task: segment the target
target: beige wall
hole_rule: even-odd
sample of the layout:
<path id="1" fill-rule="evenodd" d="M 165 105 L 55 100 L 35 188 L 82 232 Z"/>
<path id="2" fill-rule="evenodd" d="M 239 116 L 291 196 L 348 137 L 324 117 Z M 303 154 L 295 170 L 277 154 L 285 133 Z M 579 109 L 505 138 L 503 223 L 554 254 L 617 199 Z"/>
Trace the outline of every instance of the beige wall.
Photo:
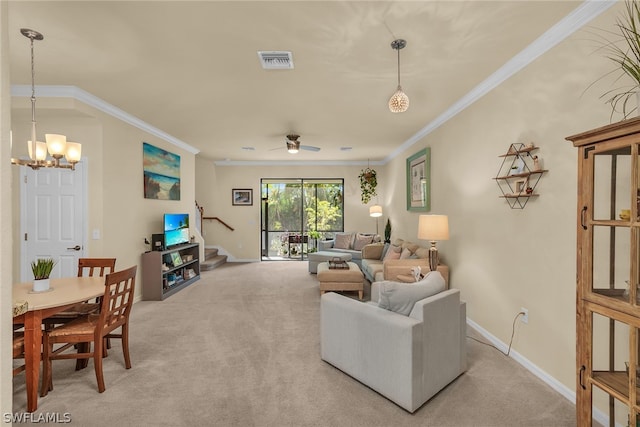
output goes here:
<path id="1" fill-rule="evenodd" d="M 226 166 L 214 165 L 211 161 L 197 159 L 196 201 L 205 208 L 205 216 L 217 216 L 236 230 L 230 231 L 217 222 L 206 221 L 203 228 L 206 247 L 218 247 L 233 260 L 260 260 L 260 220 L 261 216 L 260 193 L 260 178 L 344 178 L 345 192 L 345 231 L 376 232 L 376 223 L 374 218 L 369 217 L 369 206 L 374 205 L 375 199 L 365 206 L 361 203 L 358 174 L 367 166 Z M 232 206 L 231 193 L 234 188 L 253 188 L 253 206 Z M 386 215 L 379 219 L 381 234 Z M 378 175 L 379 183 L 385 176 L 381 171 Z M 377 171 L 385 168 L 373 166 Z M 383 191 L 379 195 L 382 204 Z"/>
<path id="2" fill-rule="evenodd" d="M 38 101 L 38 132 L 53 131 L 67 135 L 69 139 L 81 142 L 83 149 L 83 160 L 88 171 L 88 199 L 87 256 L 117 258 L 116 268 L 120 269 L 140 264 L 140 255 L 149 248 L 144 242 L 145 238 L 151 240 L 151 234 L 162 232 L 162 213 L 167 212 L 185 212 L 193 215 L 195 167 L 195 156 L 182 149 L 77 101 L 66 99 L 58 100 L 44 99 Z M 142 142 L 147 142 L 181 156 L 181 201 L 152 200 L 144 198 L 142 167 Z M 16 113 L 13 120 L 15 155 L 20 155 L 29 129 L 30 115 L 25 115 L 23 109 L 24 99 L 15 99 L 14 106 Z M 14 240 L 19 242 L 20 196 L 19 186 L 14 185 Z M 13 253 L 14 281 L 19 280 L 20 246 L 14 244 Z M 135 296 L 140 299 L 142 271 L 139 272 Z M 102 239 L 92 240 L 92 230 L 99 230 Z M 18 175 L 18 168 L 13 169 L 14 178 Z"/>
<path id="3" fill-rule="evenodd" d="M 0 237 L 0 253 L 5 254 L 11 253 L 12 243 L 11 231 L 12 201 L 10 162 L 10 122 L 11 118 L 10 103 L 9 68 L 8 23 L 7 2 L 1 1 L 0 6 L 0 163 L 4 166 L 0 167 Z M 0 260 L 0 326 L 0 350 L 0 413 L 12 412 L 12 384 L 11 363 L 12 357 L 10 341 L 12 332 L 9 327 L 4 326 L 11 323 L 11 305 L 12 262 L 10 257 L 2 256 Z"/>

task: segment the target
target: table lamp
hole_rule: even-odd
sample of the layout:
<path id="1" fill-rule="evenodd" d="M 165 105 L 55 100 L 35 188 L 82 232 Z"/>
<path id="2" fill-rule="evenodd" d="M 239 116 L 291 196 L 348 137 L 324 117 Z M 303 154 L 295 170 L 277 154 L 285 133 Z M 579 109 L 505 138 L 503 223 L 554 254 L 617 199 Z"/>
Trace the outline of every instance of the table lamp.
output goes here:
<path id="1" fill-rule="evenodd" d="M 418 234 L 418 239 L 428 240 L 431 242 L 431 246 L 429 250 L 429 265 L 431 271 L 435 271 L 439 263 L 438 252 L 436 246 L 436 241 L 441 240 L 448 240 L 449 238 L 448 216 L 444 215 L 419 215 Z"/>
<path id="2" fill-rule="evenodd" d="M 376 219 L 376 234 L 379 234 L 378 227 L 378 218 L 383 215 L 382 211 L 382 207 L 379 205 L 374 205 L 370 207 L 369 211 L 370 217 L 375 217 Z"/>

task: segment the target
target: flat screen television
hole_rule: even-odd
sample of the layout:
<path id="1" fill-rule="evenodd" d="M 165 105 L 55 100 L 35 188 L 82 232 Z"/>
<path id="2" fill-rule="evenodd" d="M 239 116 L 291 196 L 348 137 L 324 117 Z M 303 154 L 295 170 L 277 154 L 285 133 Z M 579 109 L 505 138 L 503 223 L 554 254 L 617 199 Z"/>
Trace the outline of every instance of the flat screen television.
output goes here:
<path id="1" fill-rule="evenodd" d="M 190 242 L 189 229 L 189 214 L 182 214 L 166 213 L 164 216 L 164 238 L 165 248 L 169 249 L 176 246 Z"/>

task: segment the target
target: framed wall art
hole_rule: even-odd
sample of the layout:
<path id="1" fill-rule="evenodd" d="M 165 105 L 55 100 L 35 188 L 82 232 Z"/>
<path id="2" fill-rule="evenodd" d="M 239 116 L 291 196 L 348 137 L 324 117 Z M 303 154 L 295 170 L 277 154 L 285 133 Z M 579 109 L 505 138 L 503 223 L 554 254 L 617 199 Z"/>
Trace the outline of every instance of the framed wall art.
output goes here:
<path id="1" fill-rule="evenodd" d="M 425 212 L 430 210 L 430 148 L 428 147 L 423 149 L 406 159 L 406 169 L 407 211 Z"/>
<path id="2" fill-rule="evenodd" d="M 180 156 L 169 152 L 145 142 L 143 142 L 143 166 L 144 188 L 144 197 L 148 199 L 175 200 L 180 200 Z"/>
<path id="3" fill-rule="evenodd" d="M 253 203 L 253 197 L 252 193 L 253 193 L 252 189 L 232 189 L 232 206 L 251 206 Z"/>

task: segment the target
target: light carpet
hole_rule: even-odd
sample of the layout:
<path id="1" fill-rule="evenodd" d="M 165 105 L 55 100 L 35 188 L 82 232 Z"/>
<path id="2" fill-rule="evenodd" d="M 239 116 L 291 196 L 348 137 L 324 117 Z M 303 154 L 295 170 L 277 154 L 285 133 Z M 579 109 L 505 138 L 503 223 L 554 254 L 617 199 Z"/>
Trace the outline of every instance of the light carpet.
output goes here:
<path id="1" fill-rule="evenodd" d="M 125 369 L 119 340 L 112 340 L 112 348 L 104 362 L 106 392 L 98 393 L 92 361 L 83 371 L 74 371 L 75 361 L 53 361 L 54 390 L 39 400 L 38 413 L 69 413 L 72 425 L 91 426 L 575 426 L 575 406 L 514 361 L 492 348 L 467 338 L 468 371 L 412 414 L 320 359 L 319 334 L 319 291 L 316 276 L 307 273 L 307 263 L 282 261 L 226 265 L 202 274 L 201 280 L 162 302 L 142 301 L 134 305 L 131 317 L 130 347 L 133 369 Z M 27 406 L 23 374 L 14 378 L 14 412 L 23 412 Z"/>

